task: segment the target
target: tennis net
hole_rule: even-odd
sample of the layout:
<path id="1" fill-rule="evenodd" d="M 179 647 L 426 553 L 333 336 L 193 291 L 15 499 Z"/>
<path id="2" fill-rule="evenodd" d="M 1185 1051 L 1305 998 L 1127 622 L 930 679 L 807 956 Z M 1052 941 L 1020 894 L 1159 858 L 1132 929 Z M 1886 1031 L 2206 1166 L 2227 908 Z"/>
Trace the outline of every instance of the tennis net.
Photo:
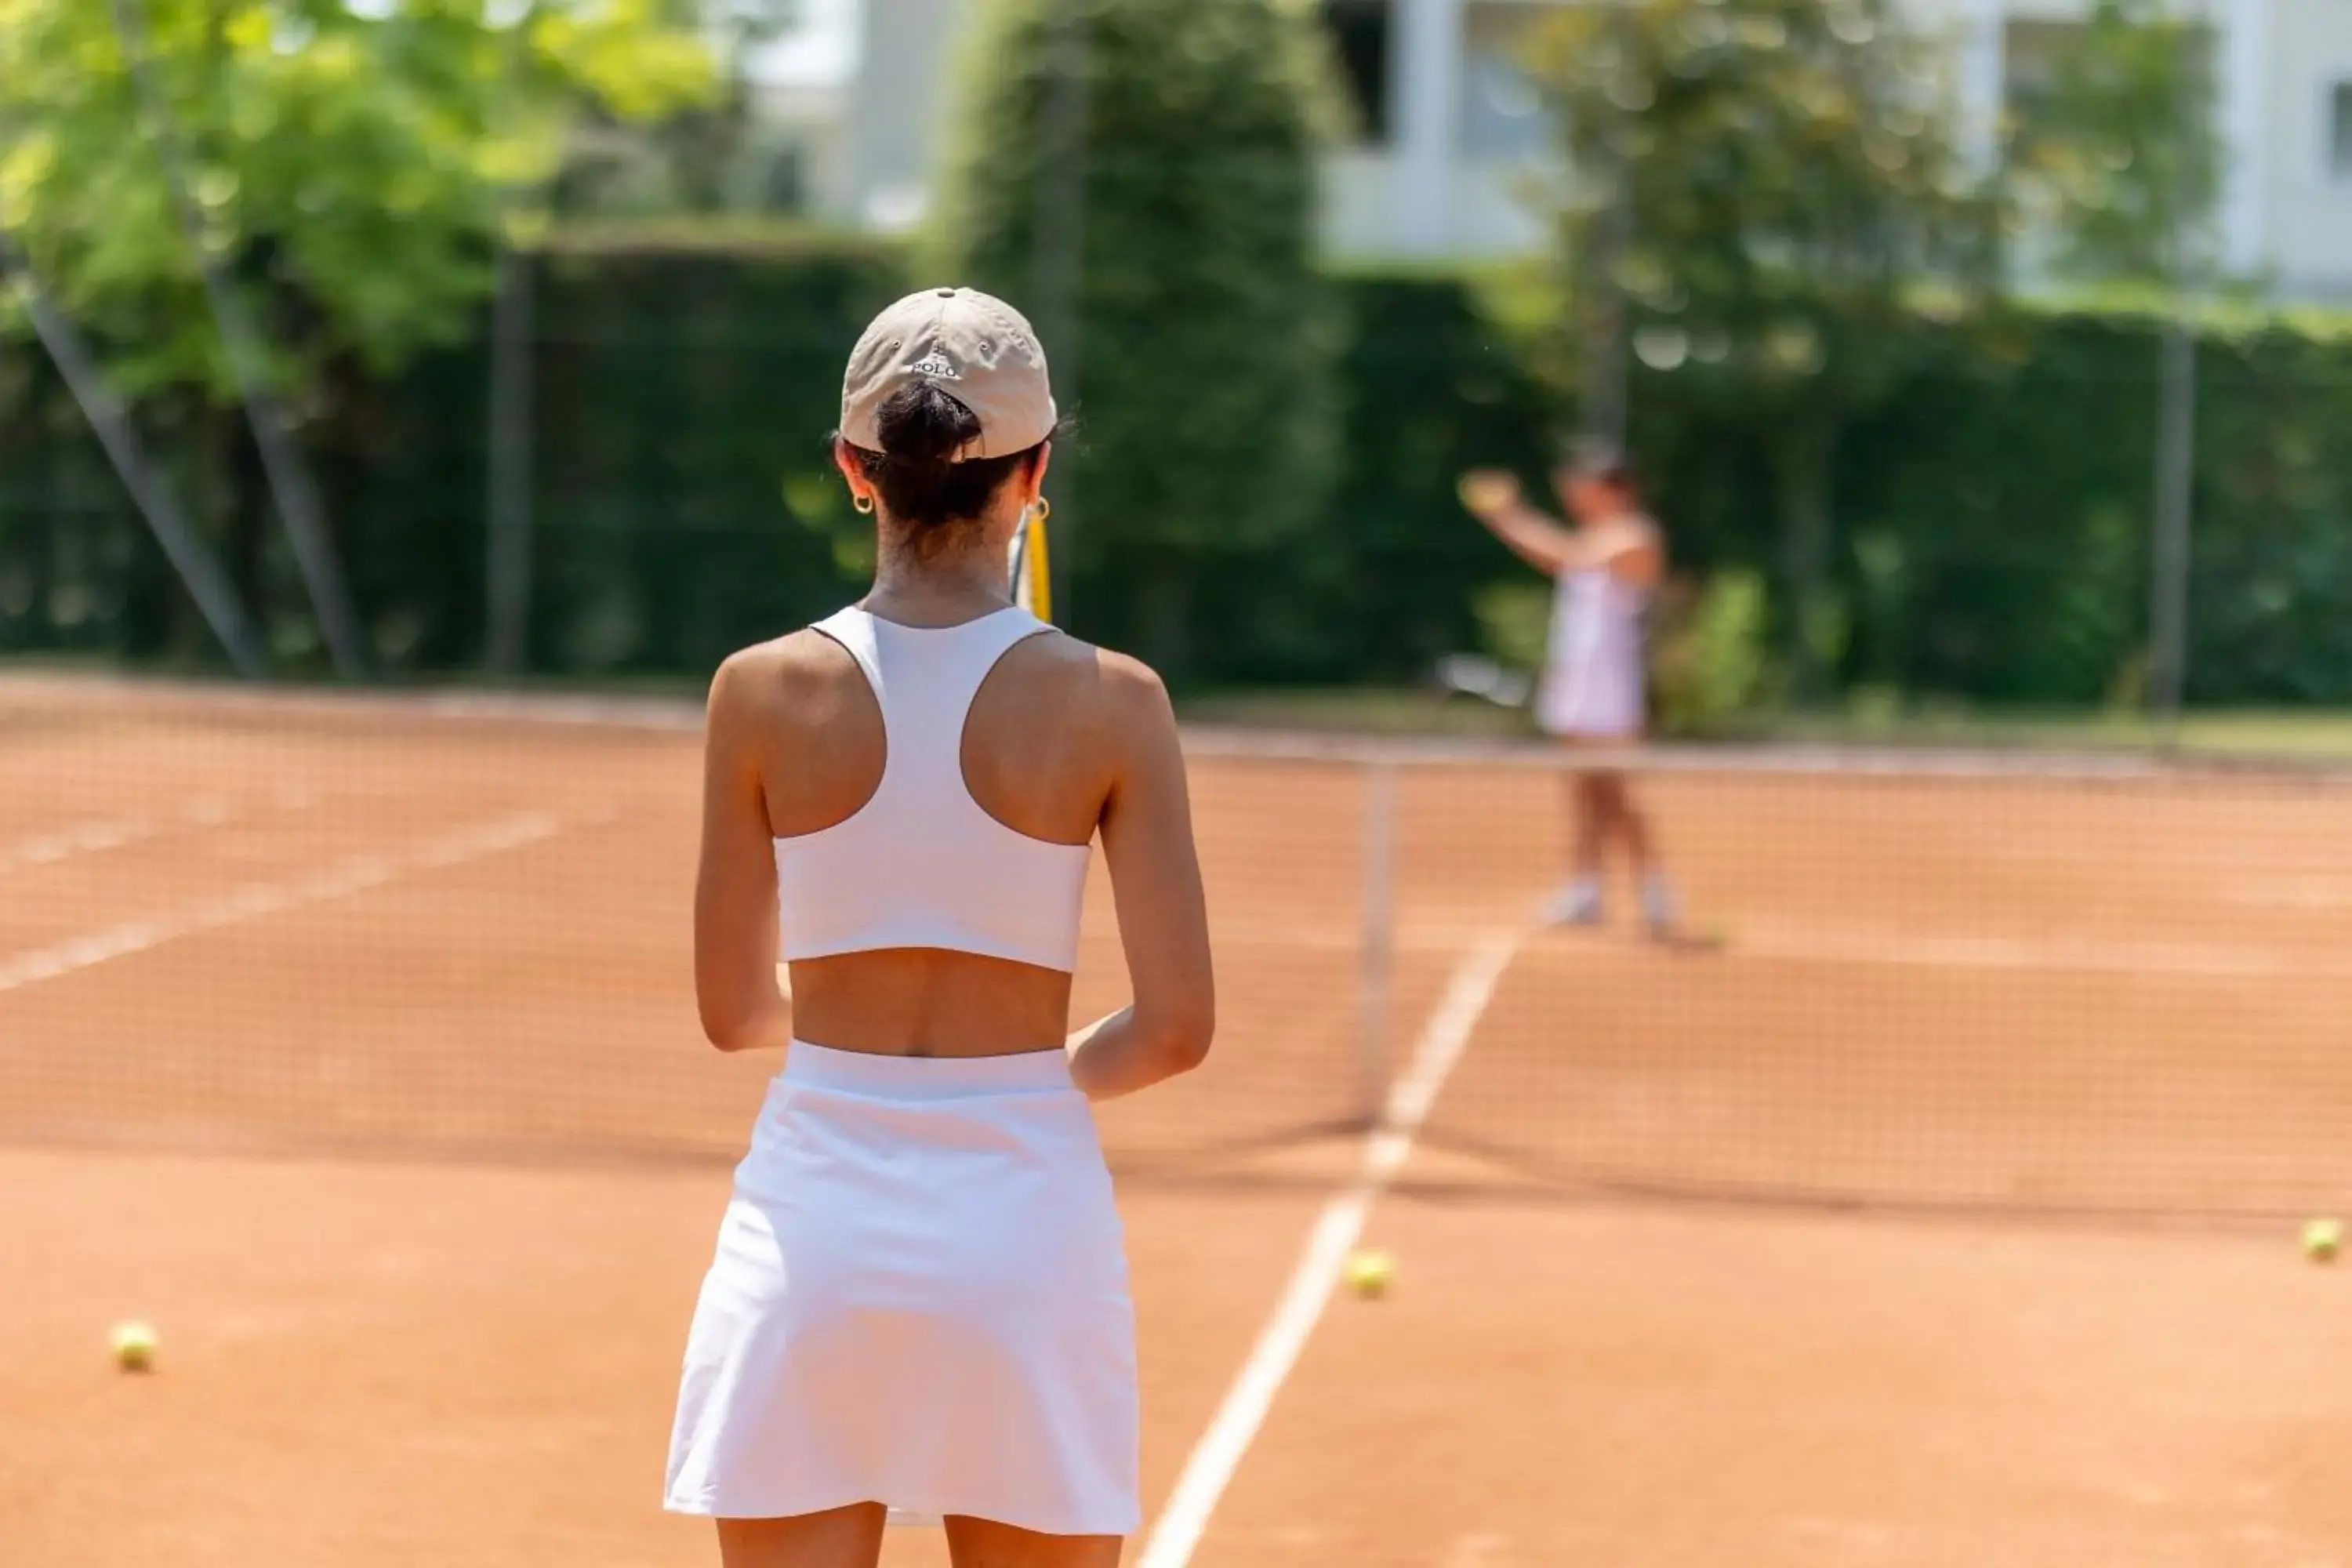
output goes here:
<path id="1" fill-rule="evenodd" d="M 1223 1035 L 1210 1069 L 1105 1112 L 1115 1163 L 1234 1171 L 1365 1127 L 1462 964 L 1498 941 L 1512 952 L 1437 1096 L 1424 1143 L 1450 1166 L 1552 1188 L 1781 1201 L 2169 1214 L 2298 1214 L 2352 1202 L 2352 777 L 2317 769 L 1779 751 L 1650 752 L 1637 780 L 1688 911 L 1678 941 L 1650 941 L 1623 894 L 1599 929 L 1538 929 L 1569 833 L 1560 756 L 1528 747 L 1350 744 L 1202 731 L 1192 737 L 1195 805 L 1218 947 Z M 64 677 L 0 680 L 0 1136 L 154 1145 L 444 1154 L 732 1156 L 773 1064 L 709 1052 L 694 1026 L 688 919 L 698 786 L 699 714 L 683 704 L 267 693 Z M 1106 888 L 1091 889 L 1076 1006 L 1116 1006 L 1124 984 Z"/>

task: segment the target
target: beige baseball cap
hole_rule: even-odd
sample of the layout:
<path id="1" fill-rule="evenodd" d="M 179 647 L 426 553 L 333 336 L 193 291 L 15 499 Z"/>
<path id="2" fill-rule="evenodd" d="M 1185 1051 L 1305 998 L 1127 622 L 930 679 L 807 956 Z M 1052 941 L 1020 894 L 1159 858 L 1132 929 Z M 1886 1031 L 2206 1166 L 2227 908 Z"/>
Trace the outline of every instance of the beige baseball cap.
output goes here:
<path id="1" fill-rule="evenodd" d="M 866 450 L 881 450 L 878 413 L 888 397 L 910 381 L 936 385 L 971 410 L 980 423 L 982 435 L 957 455 L 956 461 L 1009 456 L 1036 446 L 1052 435 L 1058 419 L 1045 354 L 1028 321 L 1003 300 L 970 289 L 937 288 L 909 295 L 883 310 L 866 329 L 850 357 L 845 379 L 840 425 L 842 438 Z"/>

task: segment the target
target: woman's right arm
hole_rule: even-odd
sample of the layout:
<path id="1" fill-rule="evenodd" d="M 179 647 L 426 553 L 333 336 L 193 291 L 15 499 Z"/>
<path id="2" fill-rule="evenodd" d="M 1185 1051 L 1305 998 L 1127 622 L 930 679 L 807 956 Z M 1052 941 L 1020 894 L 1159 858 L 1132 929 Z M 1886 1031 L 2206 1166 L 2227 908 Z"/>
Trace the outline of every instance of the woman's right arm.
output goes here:
<path id="1" fill-rule="evenodd" d="M 1214 1028 L 1214 988 L 1203 892 L 1195 848 L 1183 762 L 1172 709 L 1159 677 L 1137 661 L 1108 653 L 1100 655 L 1108 728 L 1116 758 L 1099 829 L 1134 999 L 1129 1006 L 1079 1031 L 1068 1040 L 1073 1079 L 1090 1100 L 1107 1100 L 1134 1092 L 1198 1067 L 1208 1052 Z"/>

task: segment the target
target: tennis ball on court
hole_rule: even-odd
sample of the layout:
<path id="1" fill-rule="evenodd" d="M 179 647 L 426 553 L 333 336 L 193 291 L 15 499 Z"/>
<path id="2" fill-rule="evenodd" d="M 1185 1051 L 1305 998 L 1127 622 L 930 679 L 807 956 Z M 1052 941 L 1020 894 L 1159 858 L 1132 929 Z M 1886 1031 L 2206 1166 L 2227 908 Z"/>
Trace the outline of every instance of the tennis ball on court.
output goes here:
<path id="1" fill-rule="evenodd" d="M 2328 1264 L 2336 1261 L 2342 1248 L 2344 1237 L 2342 1222 L 2333 1218 L 2316 1218 L 2308 1222 L 2303 1229 L 2302 1245 L 2306 1258 L 2315 1263 Z"/>
<path id="2" fill-rule="evenodd" d="M 1733 933 L 1728 923 L 1721 921 L 1702 921 L 1687 923 L 1673 935 L 1686 946 L 1712 950 L 1721 949 L 1729 946 Z"/>
<path id="3" fill-rule="evenodd" d="M 158 1338 L 152 1327 L 143 1321 L 127 1321 L 116 1324 L 110 1332 L 110 1344 L 118 1366 L 125 1372 L 144 1372 L 152 1369 Z"/>
<path id="4" fill-rule="evenodd" d="M 1375 1248 L 1363 1248 L 1352 1253 L 1346 1263 L 1345 1275 L 1348 1285 L 1360 1298 L 1375 1299 L 1383 1295 L 1392 1281 L 1395 1270 L 1394 1259 L 1387 1252 Z"/>

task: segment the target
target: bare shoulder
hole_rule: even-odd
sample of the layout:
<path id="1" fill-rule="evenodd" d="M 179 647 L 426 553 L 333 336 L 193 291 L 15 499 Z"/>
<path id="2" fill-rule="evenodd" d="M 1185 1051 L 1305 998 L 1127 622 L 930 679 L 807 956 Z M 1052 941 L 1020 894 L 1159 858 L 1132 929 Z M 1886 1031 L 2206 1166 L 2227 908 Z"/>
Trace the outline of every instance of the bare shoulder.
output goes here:
<path id="1" fill-rule="evenodd" d="M 1172 723 L 1172 711 L 1164 682 L 1149 665 L 1131 656 L 1087 644 L 1065 635 L 1051 638 L 1074 686 L 1083 687 L 1093 717 L 1097 722 L 1121 728 L 1163 721 Z"/>
<path id="2" fill-rule="evenodd" d="M 845 691 L 863 681 L 853 657 L 836 642 L 814 629 L 804 629 L 736 651 L 721 663 L 710 686 L 709 710 L 714 721 L 749 722 L 775 721 L 823 716 L 838 707 Z"/>
<path id="3" fill-rule="evenodd" d="M 1174 718 L 1171 702 L 1163 679 L 1149 665 L 1130 656 L 1101 649 L 1094 650 L 1100 675 L 1105 702 L 1113 720 L 1120 725 L 1149 732 L 1173 729 Z"/>
<path id="4" fill-rule="evenodd" d="M 1106 710 L 1104 720 L 1111 751 L 1131 773 L 1181 778 L 1182 763 L 1176 720 L 1164 681 L 1151 667 L 1129 656 L 1105 651 L 1098 654 Z"/>
<path id="5" fill-rule="evenodd" d="M 1593 526 L 1587 534 L 1589 555 L 1605 561 L 1637 553 L 1654 552 L 1663 549 L 1663 535 L 1656 522 L 1644 512 L 1629 512 Z"/>
<path id="6" fill-rule="evenodd" d="M 1127 744 L 1174 732 L 1173 712 L 1163 681 L 1147 664 L 1129 656 L 1097 647 L 1057 631 L 1033 638 L 1022 647 L 1024 684 L 1082 729 L 1125 750 Z"/>

